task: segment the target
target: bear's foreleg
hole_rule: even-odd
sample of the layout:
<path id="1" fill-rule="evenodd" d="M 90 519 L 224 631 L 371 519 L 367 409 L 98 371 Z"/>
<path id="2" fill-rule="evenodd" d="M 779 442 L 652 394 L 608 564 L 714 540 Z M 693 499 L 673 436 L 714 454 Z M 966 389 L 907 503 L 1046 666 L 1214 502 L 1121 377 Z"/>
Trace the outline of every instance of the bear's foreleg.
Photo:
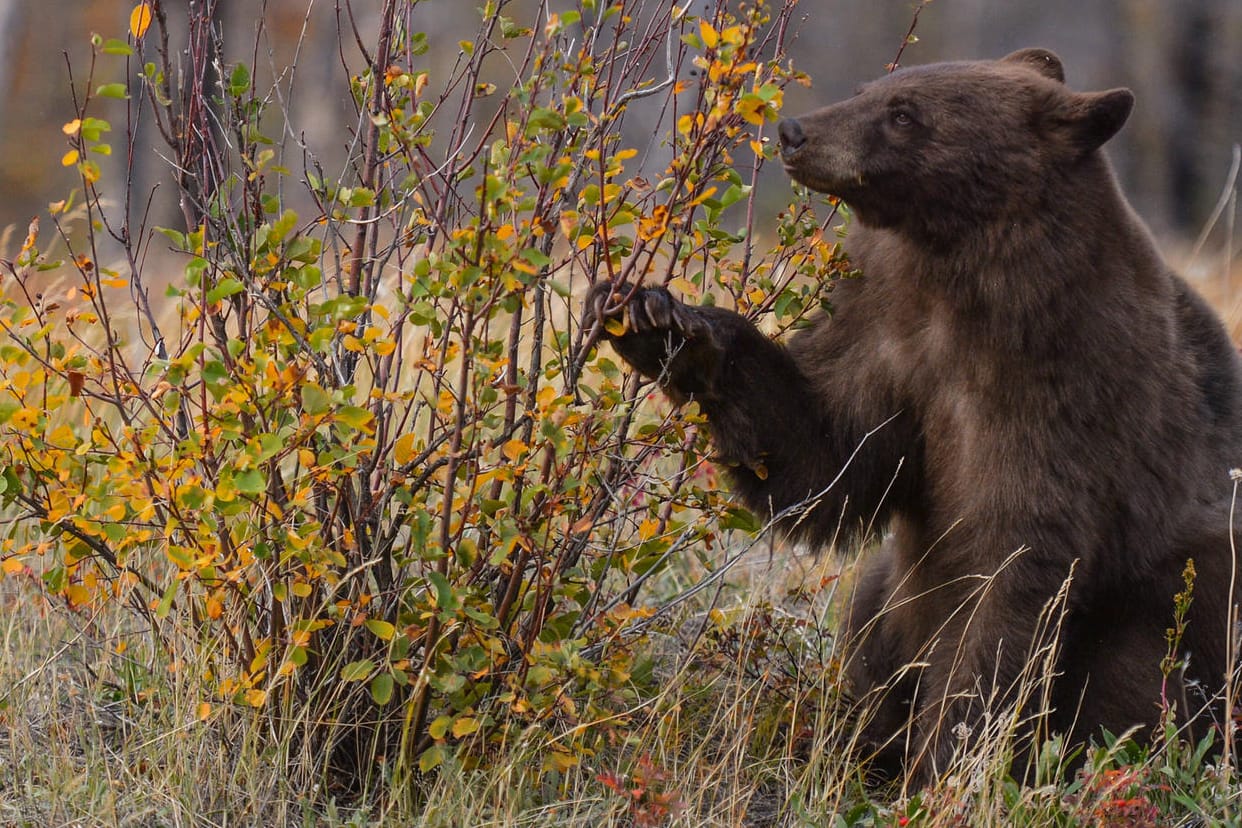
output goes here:
<path id="1" fill-rule="evenodd" d="M 677 404 L 695 400 L 708 419 L 718 462 L 724 465 L 735 491 L 750 508 L 766 516 L 779 518 L 782 529 L 818 542 L 833 540 L 842 529 L 851 533 L 872 524 L 889 493 L 900 488 L 898 477 L 910 465 L 902 460 L 914 442 L 909 414 L 888 412 L 877 416 L 882 425 L 869 431 L 854 424 L 852 414 L 832 407 L 787 349 L 765 336 L 746 317 L 718 307 L 684 305 L 663 288 L 640 288 L 624 297 L 601 284 L 587 298 L 585 325 L 601 322 L 602 334 L 631 366 L 658 383 Z"/>

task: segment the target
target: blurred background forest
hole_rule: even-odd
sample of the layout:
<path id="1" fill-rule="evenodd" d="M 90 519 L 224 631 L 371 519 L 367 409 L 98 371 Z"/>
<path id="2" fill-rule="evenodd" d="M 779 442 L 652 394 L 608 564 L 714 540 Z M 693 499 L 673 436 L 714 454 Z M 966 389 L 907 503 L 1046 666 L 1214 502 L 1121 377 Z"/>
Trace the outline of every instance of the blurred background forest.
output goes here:
<path id="1" fill-rule="evenodd" d="M 1022 46 L 1047 46 L 1063 56 L 1071 85 L 1084 90 L 1129 85 L 1139 100 L 1129 124 L 1109 148 L 1129 197 L 1166 246 L 1174 249 L 1199 235 L 1226 183 L 1233 144 L 1242 140 L 1242 1 L 1226 0 L 938 0 L 925 6 L 917 30 L 918 42 L 905 51 L 904 64 L 959 58 L 997 57 Z M 30 219 L 74 187 L 76 172 L 61 167 L 60 126 L 72 118 L 69 65 L 80 85 L 89 67 L 89 34 L 122 35 L 132 1 L 0 0 L 0 159 L 0 231 L 23 232 Z M 314 158 L 330 170 L 343 163 L 355 116 L 337 47 L 338 26 L 352 39 L 344 1 L 319 0 L 217 0 L 227 62 L 241 60 L 256 67 L 256 78 L 281 77 L 291 122 Z M 785 99 L 785 113 L 797 113 L 847 96 L 856 84 L 884 73 L 912 19 L 912 0 L 803 0 L 791 52 L 797 67 L 811 76 L 812 88 L 792 87 Z M 437 76 L 457 58 L 459 41 L 474 35 L 479 3 L 429 0 L 418 4 L 430 48 L 421 65 Z M 138 192 L 147 192 L 168 174 L 168 164 L 148 148 L 136 160 Z M 515 0 L 504 6 L 504 14 L 522 25 L 536 25 L 537 0 Z M 363 33 L 373 30 L 379 0 L 352 3 L 354 22 Z M 156 192 L 152 223 L 177 227 L 180 212 Z M 760 194 L 773 210 L 786 201 L 778 169 L 768 170 L 771 195 Z M 263 31 L 256 31 L 256 4 L 263 8 Z M 296 62 L 296 82 L 292 82 L 288 67 Z M 167 3 L 171 16 L 179 3 Z"/>

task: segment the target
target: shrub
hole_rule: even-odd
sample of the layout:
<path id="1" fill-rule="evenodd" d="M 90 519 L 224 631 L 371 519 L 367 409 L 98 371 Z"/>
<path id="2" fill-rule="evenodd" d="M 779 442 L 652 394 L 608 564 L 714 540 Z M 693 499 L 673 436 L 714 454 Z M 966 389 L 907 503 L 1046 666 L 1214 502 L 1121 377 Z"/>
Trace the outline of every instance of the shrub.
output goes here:
<path id="1" fill-rule="evenodd" d="M 214 2 L 192 5 L 183 31 L 159 1 L 135 6 L 126 39 L 95 37 L 61 163 L 77 172 L 79 188 L 49 209 L 51 233 L 35 224 L 11 263 L 0 318 L 0 487 L 10 519 L 2 571 L 36 573 L 44 592 L 87 619 L 107 604 L 131 608 L 143 670 L 201 670 L 211 689 L 197 716 L 262 716 L 272 741 L 310 758 L 302 771 L 359 786 L 444 765 L 478 766 L 502 746 L 533 743 L 547 772 L 570 768 L 620 725 L 635 689 L 629 643 L 673 596 L 644 609 L 638 595 L 651 577 L 688 552 L 710 570 L 724 531 L 757 528 L 754 518 L 720 497 L 695 410 L 664 414 L 578 323 L 577 295 L 602 278 L 622 290 L 641 281 L 663 283 L 693 297 L 727 303 L 778 330 L 799 324 L 845 267 L 825 219 L 801 201 L 780 214 L 772 250 L 757 242 L 755 180 L 775 150 L 766 140 L 788 82 L 801 80 L 784 53 L 794 0 L 729 8 L 719 1 L 696 17 L 686 5 L 589 1 L 524 22 L 504 16 L 505 2 L 485 2 L 477 31 L 443 61 L 416 27 L 418 5 L 385 0 L 369 39 L 355 20 L 348 86 L 356 119 L 340 126 L 346 157 L 304 145 L 285 110 L 291 74 L 264 80 L 254 66 L 230 60 Z M 134 157 L 159 151 L 182 214 L 178 227 L 147 227 L 150 194 L 135 190 Z M 635 134 L 634 112 L 663 126 Z M 143 143 L 152 124 L 163 147 Z"/>

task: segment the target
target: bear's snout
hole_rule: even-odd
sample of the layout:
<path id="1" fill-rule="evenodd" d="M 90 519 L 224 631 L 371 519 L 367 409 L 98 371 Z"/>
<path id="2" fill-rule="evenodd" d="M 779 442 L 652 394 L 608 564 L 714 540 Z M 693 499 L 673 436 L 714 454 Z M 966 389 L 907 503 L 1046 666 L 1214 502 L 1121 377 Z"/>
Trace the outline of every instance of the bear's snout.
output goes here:
<path id="1" fill-rule="evenodd" d="M 782 155 L 787 157 L 792 155 L 806 143 L 806 137 L 801 125 L 795 118 L 784 118 L 779 122 L 778 129 L 779 139 Z"/>

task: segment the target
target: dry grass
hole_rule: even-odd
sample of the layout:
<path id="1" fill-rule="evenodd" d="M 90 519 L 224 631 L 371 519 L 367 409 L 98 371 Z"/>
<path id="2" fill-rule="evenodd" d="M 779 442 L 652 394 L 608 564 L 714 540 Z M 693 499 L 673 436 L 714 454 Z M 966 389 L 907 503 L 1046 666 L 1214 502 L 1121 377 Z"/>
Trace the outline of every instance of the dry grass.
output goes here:
<path id="1" fill-rule="evenodd" d="M 1021 789 L 1005 772 L 1012 753 L 1012 718 L 997 710 L 992 733 L 934 788 L 917 792 L 896 785 L 868 789 L 847 747 L 855 728 L 841 703 L 830 618 L 837 584 L 833 562 L 761 549 L 742 561 L 710 615 L 700 604 L 638 647 L 650 673 L 636 672 L 642 699 L 596 753 L 564 773 L 541 773 L 539 745 L 547 734 L 532 732 L 524 743 L 503 745 L 486 771 L 448 766 L 434 779 L 400 781 L 352 806 L 309 757 L 267 740 L 261 717 L 217 704 L 203 721 L 198 706 L 210 693 L 193 664 L 153 676 L 138 665 L 162 663 L 154 652 L 118 651 L 123 641 L 138 649 L 143 638 L 130 617 L 88 618 L 49 607 L 20 578 L 0 581 L 0 825 L 275 825 L 578 826 L 957 825 L 1080 825 L 1235 824 L 1237 791 L 1216 768 L 1203 771 L 1176 745 L 1145 756 L 1123 742 L 1088 759 L 1089 774 L 1061 782 L 1056 752 L 1046 752 L 1043 784 Z M 1037 695 L 1046 668 L 1046 652 L 1033 654 L 1026 692 Z"/>

